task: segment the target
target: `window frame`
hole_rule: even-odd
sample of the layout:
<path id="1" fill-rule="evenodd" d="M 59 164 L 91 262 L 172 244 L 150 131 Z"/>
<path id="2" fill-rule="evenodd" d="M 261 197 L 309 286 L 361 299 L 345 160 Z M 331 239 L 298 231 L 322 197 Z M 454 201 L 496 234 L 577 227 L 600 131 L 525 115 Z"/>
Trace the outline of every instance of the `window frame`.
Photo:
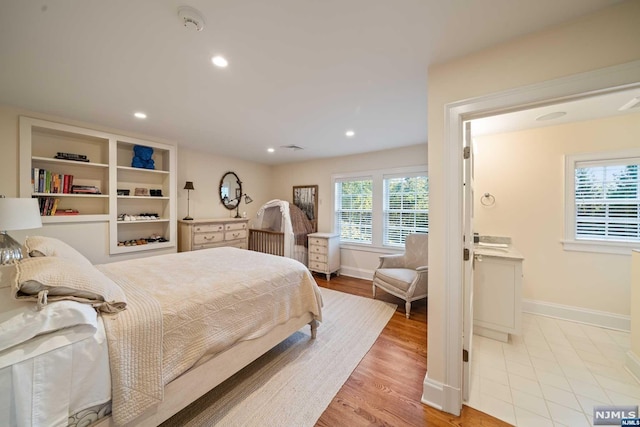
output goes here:
<path id="1" fill-rule="evenodd" d="M 640 241 L 636 242 L 605 240 L 584 238 L 576 238 L 575 179 L 576 165 L 579 163 L 594 162 L 615 162 L 617 159 L 622 164 L 632 159 L 640 159 L 640 149 L 631 149 L 627 150 L 587 153 L 565 155 L 565 225 L 563 245 L 564 250 L 569 251 L 574 251 L 630 255 L 633 249 L 640 249 Z"/>
<path id="2" fill-rule="evenodd" d="M 384 247 L 404 247 L 404 245 L 394 244 L 389 243 L 389 232 L 391 228 L 388 221 L 390 212 L 394 211 L 403 214 L 411 212 L 415 214 L 422 212 L 422 210 L 408 210 L 402 209 L 396 210 L 388 208 L 389 199 L 390 195 L 388 191 L 388 186 L 387 182 L 390 180 L 397 179 L 415 178 L 424 176 L 427 180 L 427 201 L 429 193 L 428 184 L 428 175 L 424 172 L 411 172 L 413 173 L 403 172 L 405 173 L 383 174 L 383 178 L 382 182 L 383 188 L 383 196 L 382 203 L 383 213 L 382 242 Z M 400 226 L 401 234 L 405 227 Z M 429 210 L 427 209 L 424 213 L 428 216 Z M 428 232 L 428 219 L 426 227 Z"/>
<path id="3" fill-rule="evenodd" d="M 414 166 L 344 173 L 331 174 L 332 209 L 333 219 L 333 230 L 337 233 L 340 229 L 336 213 L 336 183 L 342 181 L 349 180 L 372 179 L 372 243 L 361 243 L 340 241 L 341 248 L 371 252 L 388 253 L 402 253 L 405 245 L 399 246 L 384 245 L 384 179 L 388 177 L 398 177 L 404 174 L 407 176 L 414 176 L 423 174 L 428 177 L 428 170 L 426 165 Z"/>

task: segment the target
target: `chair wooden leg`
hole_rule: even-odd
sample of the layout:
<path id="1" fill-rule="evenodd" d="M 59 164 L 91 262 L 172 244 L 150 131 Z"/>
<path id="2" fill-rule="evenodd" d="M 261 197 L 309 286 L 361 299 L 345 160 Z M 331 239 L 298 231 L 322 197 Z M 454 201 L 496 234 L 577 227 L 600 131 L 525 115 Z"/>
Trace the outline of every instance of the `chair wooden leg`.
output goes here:
<path id="1" fill-rule="evenodd" d="M 408 301 L 405 303 L 406 317 L 408 320 L 410 316 L 411 302 Z"/>
<path id="2" fill-rule="evenodd" d="M 372 284 L 373 298 L 374 300 L 376 296 L 376 288 L 375 284 Z"/>

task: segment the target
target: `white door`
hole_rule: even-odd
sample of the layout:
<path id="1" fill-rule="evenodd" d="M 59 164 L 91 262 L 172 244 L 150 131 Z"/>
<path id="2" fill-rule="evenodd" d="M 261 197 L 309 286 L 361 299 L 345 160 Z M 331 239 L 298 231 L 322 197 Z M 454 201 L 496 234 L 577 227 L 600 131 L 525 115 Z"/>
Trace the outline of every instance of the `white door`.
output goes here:
<path id="1" fill-rule="evenodd" d="M 464 279 L 463 324 L 463 383 L 462 396 L 464 401 L 468 401 L 471 385 L 471 355 L 473 331 L 473 287 L 474 283 L 473 276 L 474 254 L 473 227 L 473 202 L 474 198 L 473 185 L 473 154 L 471 134 L 471 122 L 464 122 L 464 189 L 463 196 L 464 218 Z"/>

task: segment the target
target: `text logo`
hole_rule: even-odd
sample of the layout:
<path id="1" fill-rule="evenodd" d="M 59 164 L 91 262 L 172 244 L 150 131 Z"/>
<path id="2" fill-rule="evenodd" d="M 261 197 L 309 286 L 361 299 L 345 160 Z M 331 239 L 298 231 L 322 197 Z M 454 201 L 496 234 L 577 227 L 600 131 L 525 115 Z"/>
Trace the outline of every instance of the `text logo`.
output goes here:
<path id="1" fill-rule="evenodd" d="M 605 406 L 595 406 L 593 410 L 593 425 L 614 425 L 621 426 L 623 418 L 626 420 L 638 418 L 638 406 L 618 406 L 609 405 Z M 631 426 L 636 424 L 626 424 Z"/>

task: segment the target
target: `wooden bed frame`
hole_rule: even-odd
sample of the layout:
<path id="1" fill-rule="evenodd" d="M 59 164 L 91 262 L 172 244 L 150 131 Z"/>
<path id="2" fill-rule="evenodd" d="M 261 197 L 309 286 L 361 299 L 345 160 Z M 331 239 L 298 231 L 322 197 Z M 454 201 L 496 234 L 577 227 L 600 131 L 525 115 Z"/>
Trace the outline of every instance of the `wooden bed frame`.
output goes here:
<path id="1" fill-rule="evenodd" d="M 304 326 L 309 324 L 311 328 L 311 339 L 315 339 L 317 331 L 318 323 L 310 312 L 300 317 L 291 319 L 285 323 L 274 328 L 268 334 L 256 339 L 240 342 L 204 363 L 188 371 L 165 386 L 163 402 L 147 411 L 130 423 L 131 426 L 155 427 L 189 405 L 191 403 L 245 367 Z M 95 422 L 91 427 L 115 427 L 112 417 L 110 416 Z"/>
<path id="2" fill-rule="evenodd" d="M 248 245 L 248 249 L 259 252 L 281 256 L 284 256 L 284 232 L 273 231 L 264 229 L 257 229 L 249 228 Z"/>

